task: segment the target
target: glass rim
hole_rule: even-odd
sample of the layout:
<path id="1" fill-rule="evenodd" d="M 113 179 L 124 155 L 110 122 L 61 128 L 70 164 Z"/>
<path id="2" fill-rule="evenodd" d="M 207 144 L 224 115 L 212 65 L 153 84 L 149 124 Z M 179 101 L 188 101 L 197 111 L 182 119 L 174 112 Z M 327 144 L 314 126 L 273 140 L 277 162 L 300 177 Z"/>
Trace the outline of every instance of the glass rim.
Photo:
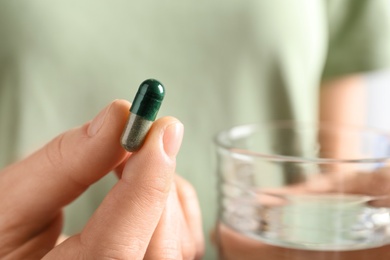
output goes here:
<path id="1" fill-rule="evenodd" d="M 368 163 L 380 163 L 389 160 L 390 156 L 386 157 L 373 157 L 353 159 L 337 159 L 321 157 L 317 158 L 312 158 L 301 156 L 294 156 L 268 153 L 264 153 L 246 149 L 234 147 L 227 142 L 224 137 L 231 135 L 235 135 L 235 138 L 245 137 L 257 129 L 265 129 L 285 127 L 295 125 L 302 125 L 314 127 L 326 127 L 350 129 L 362 132 L 372 133 L 390 138 L 390 130 L 386 130 L 368 126 L 355 125 L 329 122 L 310 122 L 304 121 L 282 120 L 275 121 L 272 121 L 237 125 L 221 130 L 215 134 L 213 140 L 218 149 L 223 149 L 234 155 L 241 156 L 248 156 L 266 159 L 270 161 L 281 162 L 292 162 L 324 164 L 349 163 L 359 164 Z"/>

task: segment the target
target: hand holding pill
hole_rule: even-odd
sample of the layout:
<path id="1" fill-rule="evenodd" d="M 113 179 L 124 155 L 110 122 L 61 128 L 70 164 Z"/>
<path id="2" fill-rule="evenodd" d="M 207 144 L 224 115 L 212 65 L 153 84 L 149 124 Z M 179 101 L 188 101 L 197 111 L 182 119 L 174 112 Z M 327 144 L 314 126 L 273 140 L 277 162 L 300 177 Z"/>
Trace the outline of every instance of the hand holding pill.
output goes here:
<path id="1" fill-rule="evenodd" d="M 123 100 L 116 100 L 107 107 L 93 120 L 80 127 L 65 132 L 27 158 L 0 171 L 0 245 L 0 259 L 77 259 L 81 258 L 96 259 L 108 258 L 113 259 L 145 259 L 177 258 L 190 259 L 199 258 L 203 251 L 203 240 L 199 207 L 194 190 L 190 184 L 175 174 L 176 155 L 179 150 L 183 133 L 183 126 L 177 119 L 170 117 L 161 118 L 153 123 L 143 144 L 136 154 L 127 153 L 121 146 L 119 140 L 124 127 L 130 104 Z M 63 219 L 62 209 L 80 195 L 91 185 L 114 169 L 121 169 L 118 174 L 120 178 L 80 233 L 72 236 L 57 246 L 56 241 L 61 232 Z"/>

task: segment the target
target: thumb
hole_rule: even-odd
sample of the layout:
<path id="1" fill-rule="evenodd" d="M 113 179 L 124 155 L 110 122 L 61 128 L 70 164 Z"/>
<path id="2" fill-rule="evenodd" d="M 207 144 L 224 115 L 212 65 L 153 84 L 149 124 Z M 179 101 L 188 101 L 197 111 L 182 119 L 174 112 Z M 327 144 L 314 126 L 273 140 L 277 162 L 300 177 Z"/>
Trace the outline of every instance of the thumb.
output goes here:
<path id="1" fill-rule="evenodd" d="M 158 120 L 152 125 L 145 142 L 141 149 L 130 157 L 126 164 L 121 178 L 109 193 L 76 241 L 84 246 L 83 250 L 97 259 L 101 257 L 109 259 L 142 259 L 150 240 L 163 212 L 170 189 L 173 184 L 176 162 L 176 155 L 180 147 L 183 133 L 183 126 L 177 119 L 166 117 Z M 74 245 L 75 239 L 70 239 L 64 246 Z"/>

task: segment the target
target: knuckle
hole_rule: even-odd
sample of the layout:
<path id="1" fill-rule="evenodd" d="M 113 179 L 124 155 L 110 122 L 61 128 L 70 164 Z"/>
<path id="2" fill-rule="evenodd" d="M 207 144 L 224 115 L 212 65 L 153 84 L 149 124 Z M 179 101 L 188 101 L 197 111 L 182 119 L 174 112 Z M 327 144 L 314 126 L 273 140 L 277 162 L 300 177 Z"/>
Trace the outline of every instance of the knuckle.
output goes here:
<path id="1" fill-rule="evenodd" d="M 49 162 L 50 166 L 55 167 L 55 168 L 64 164 L 64 160 L 65 158 L 63 146 L 64 146 L 65 133 L 59 135 L 48 144 L 44 147 L 44 153 L 48 162 Z"/>
<path id="2" fill-rule="evenodd" d="M 197 193 L 195 189 L 190 182 L 179 176 L 177 176 L 176 183 L 179 191 L 184 198 L 189 198 L 187 199 L 193 198 L 197 198 Z"/>
<path id="3" fill-rule="evenodd" d="M 185 201 L 190 202 L 196 202 L 198 201 L 198 197 L 197 193 L 195 189 L 187 180 L 181 179 L 180 182 L 176 182 L 176 184 L 178 187 L 178 189 L 177 189 L 180 194 L 180 198 L 181 196 Z"/>
<path id="4" fill-rule="evenodd" d="M 133 202 L 133 206 L 142 209 L 147 205 L 151 206 L 152 205 L 157 208 L 161 208 L 161 209 L 165 207 L 166 200 L 169 193 L 170 187 L 172 186 L 170 182 L 161 178 L 157 178 L 148 180 L 136 181 L 130 181 L 126 179 L 122 178 L 120 180 L 125 186 L 129 187 L 131 191 L 128 195 Z M 123 194 L 115 193 L 112 198 L 118 201 L 123 200 Z M 134 186 L 136 182 L 137 183 L 135 188 Z"/>
<path id="5" fill-rule="evenodd" d="M 141 183 L 140 190 L 145 194 L 151 199 L 165 198 L 169 192 L 171 188 L 172 184 L 166 176 L 159 176 L 161 177 L 152 176 L 152 178 L 147 178 L 144 183 Z"/>
<path id="6" fill-rule="evenodd" d="M 189 186 L 186 186 L 183 192 L 185 197 L 188 198 L 197 198 L 197 193 L 195 189 L 192 185 L 187 185 Z"/>
<path id="7" fill-rule="evenodd" d="M 81 161 L 78 152 L 74 148 L 71 155 L 69 151 L 69 144 L 67 148 L 67 144 L 69 138 L 67 134 L 69 132 L 65 132 L 56 137 L 50 142 L 43 147 L 43 154 L 44 158 L 48 165 L 48 169 L 52 171 L 60 172 L 64 173 L 67 177 L 69 182 L 84 189 L 89 185 L 84 183 L 81 178 L 73 173 L 78 171 L 80 169 L 79 162 Z"/>

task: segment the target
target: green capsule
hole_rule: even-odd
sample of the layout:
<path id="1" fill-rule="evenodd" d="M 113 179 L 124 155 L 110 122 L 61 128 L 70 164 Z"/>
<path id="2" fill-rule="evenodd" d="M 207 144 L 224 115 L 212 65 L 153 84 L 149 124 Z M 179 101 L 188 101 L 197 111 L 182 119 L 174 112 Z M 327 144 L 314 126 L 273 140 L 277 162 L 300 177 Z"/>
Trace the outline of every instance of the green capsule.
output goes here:
<path id="1" fill-rule="evenodd" d="M 121 145 L 128 151 L 132 152 L 136 151 L 141 147 L 150 128 L 156 117 L 165 94 L 165 87 L 158 81 L 153 79 L 149 79 L 142 82 L 133 101 L 127 123 L 122 134 L 121 141 Z"/>

